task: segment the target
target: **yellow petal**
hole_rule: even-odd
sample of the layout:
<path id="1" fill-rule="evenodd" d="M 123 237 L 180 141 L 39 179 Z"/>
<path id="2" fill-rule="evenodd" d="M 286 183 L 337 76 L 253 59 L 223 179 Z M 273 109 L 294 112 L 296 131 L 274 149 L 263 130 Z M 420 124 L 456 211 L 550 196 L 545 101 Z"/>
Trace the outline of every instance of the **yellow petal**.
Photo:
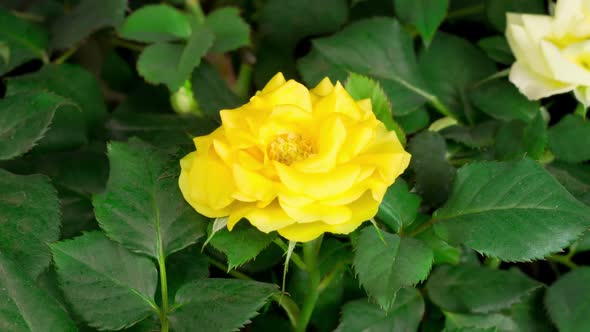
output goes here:
<path id="1" fill-rule="evenodd" d="M 321 80 L 319 84 L 316 85 L 316 87 L 310 90 L 311 92 L 319 97 L 323 97 L 326 96 L 331 93 L 334 88 L 334 86 L 328 77 L 325 77 L 325 78 Z"/>
<path id="2" fill-rule="evenodd" d="M 289 80 L 284 84 L 277 88 L 271 91 L 261 93 L 251 98 L 251 103 L 256 106 L 272 108 L 279 105 L 294 105 L 308 112 L 311 112 L 311 98 L 308 89 L 303 85 L 293 80 Z"/>
<path id="3" fill-rule="evenodd" d="M 322 222 L 313 222 L 315 223 L 299 224 L 295 224 L 279 229 L 278 228 L 278 233 L 285 238 L 290 241 L 301 242 L 307 242 L 313 240 L 318 237 L 325 232 L 329 230 L 329 226 Z"/>
<path id="4" fill-rule="evenodd" d="M 314 155 L 304 160 L 294 163 L 293 167 L 302 172 L 312 173 L 327 172 L 331 170 L 335 165 L 337 161 L 339 151 L 346 139 L 347 131 L 342 121 L 338 115 L 332 115 L 327 118 L 321 126 L 319 130 L 319 136 L 317 139 L 317 153 Z"/>
<path id="5" fill-rule="evenodd" d="M 228 217 L 227 227 L 229 231 L 232 231 L 236 224 L 243 218 L 251 211 L 256 207 L 252 204 L 245 203 L 239 202 L 234 202 L 231 207 L 231 212 Z"/>
<path id="6" fill-rule="evenodd" d="M 243 201 L 263 201 L 267 202 L 272 200 L 276 197 L 277 189 L 277 185 L 276 183 L 257 173 L 246 169 L 240 165 L 234 163 L 233 168 L 233 175 L 237 191 L 233 196 Z"/>
<path id="7" fill-rule="evenodd" d="M 274 163 L 277 173 L 281 181 L 289 190 L 300 193 L 304 193 L 313 198 L 318 199 L 322 199 L 350 189 L 354 183 L 360 172 L 360 166 L 353 164 L 342 165 L 334 169 L 329 174 L 319 173 L 303 173 L 293 168 L 277 162 Z"/>
<path id="8" fill-rule="evenodd" d="M 329 225 L 329 231 L 333 233 L 342 234 L 348 234 L 356 229 L 364 222 L 374 217 L 377 213 L 379 206 L 380 202 L 374 200 L 370 194 L 365 194 L 355 202 L 349 205 L 349 207 L 353 213 L 349 221 L 345 223 L 334 225 Z"/>
<path id="9" fill-rule="evenodd" d="M 244 217 L 249 220 L 249 222 L 261 231 L 267 233 L 287 227 L 296 223 L 296 221 L 287 215 L 276 201 L 266 207 L 254 209 L 248 212 Z"/>
<path id="10" fill-rule="evenodd" d="M 184 198 L 197 212 L 210 218 L 214 218 L 227 216 L 229 214 L 229 210 L 225 208 L 221 209 L 214 209 L 204 203 L 198 201 L 193 198 L 191 192 L 191 187 L 189 179 L 189 172 L 182 170 L 179 179 L 179 187 Z"/>
<path id="11" fill-rule="evenodd" d="M 269 81 L 262 90 L 261 92 L 264 93 L 268 93 L 272 91 L 277 89 L 286 83 L 284 76 L 280 71 L 279 73 L 275 74 Z"/>
<path id="12" fill-rule="evenodd" d="M 344 205 L 334 206 L 328 206 L 321 203 L 323 202 L 315 202 L 302 207 L 294 207 L 279 201 L 282 208 L 288 215 L 299 223 L 308 223 L 316 221 L 321 221 L 330 224 L 338 224 L 343 223 L 350 219 L 352 213 L 348 207 Z"/>
<path id="13" fill-rule="evenodd" d="M 224 208 L 233 202 L 232 194 L 236 191 L 232 173 L 228 167 L 220 161 L 215 159 L 200 155 L 197 155 L 194 159 L 191 171 L 188 175 L 188 180 L 191 200 L 208 207 L 213 210 L 219 210 Z"/>
<path id="14" fill-rule="evenodd" d="M 364 112 L 339 82 L 338 82 L 330 94 L 319 100 L 314 106 L 314 114 L 319 119 L 335 112 L 344 114 L 355 120 L 358 120 L 362 118 Z"/>

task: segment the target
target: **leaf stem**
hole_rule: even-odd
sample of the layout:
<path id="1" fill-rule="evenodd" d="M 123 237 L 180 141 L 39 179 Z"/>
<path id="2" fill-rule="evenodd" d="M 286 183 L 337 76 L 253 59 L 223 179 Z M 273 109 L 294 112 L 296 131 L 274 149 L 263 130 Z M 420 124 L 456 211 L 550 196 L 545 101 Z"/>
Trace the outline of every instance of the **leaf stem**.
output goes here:
<path id="1" fill-rule="evenodd" d="M 199 0 L 186 0 L 185 3 L 186 7 L 191 11 L 196 18 L 198 23 L 200 24 L 204 22 L 205 18 L 205 16 L 201 7 Z"/>
<path id="2" fill-rule="evenodd" d="M 237 79 L 234 88 L 234 92 L 239 96 L 243 98 L 247 97 L 251 86 L 253 70 L 252 65 L 248 63 L 242 63 L 240 66 Z"/>
<path id="3" fill-rule="evenodd" d="M 428 221 L 419 226 L 411 232 L 408 235 L 408 236 L 413 237 L 425 231 L 433 225 L 436 221 L 435 219 L 432 219 Z"/>
<path id="4" fill-rule="evenodd" d="M 143 51 L 143 46 L 139 44 L 115 37 L 111 41 L 112 45 L 116 47 L 120 47 L 139 52 Z"/>
<path id="5" fill-rule="evenodd" d="M 78 46 L 74 46 L 76 47 L 73 47 L 64 52 L 64 53 L 52 62 L 55 64 L 63 64 L 68 59 L 78 50 Z"/>
<path id="6" fill-rule="evenodd" d="M 295 329 L 296 332 L 305 332 L 309 323 L 319 295 L 319 291 L 321 280 L 321 276 L 318 264 L 318 256 L 322 241 L 323 236 L 309 242 L 303 243 L 304 259 L 309 277 L 308 279 L 309 283 L 305 299 Z"/>
<path id="7" fill-rule="evenodd" d="M 292 325 L 295 326 L 299 315 L 299 309 L 296 303 L 289 297 L 281 295 L 275 294 L 271 296 L 271 299 L 281 306 L 286 313 Z M 242 280 L 255 280 L 247 275 L 238 271 L 234 270 L 229 270 L 225 265 L 210 257 L 208 257 L 209 263 L 214 266 L 223 271 L 229 275 Z"/>
<path id="8" fill-rule="evenodd" d="M 168 299 L 167 276 L 165 262 L 165 258 L 163 249 L 160 245 L 160 251 L 158 259 L 160 276 L 161 287 L 162 309 L 160 313 L 161 332 L 168 332 L 169 330 L 168 317 L 167 317 L 169 310 Z"/>
<path id="9" fill-rule="evenodd" d="M 559 263 L 568 267 L 571 269 L 574 269 L 578 267 L 578 265 L 571 261 L 571 258 L 566 256 L 560 255 L 551 255 L 547 257 L 547 260 L 554 262 Z"/>

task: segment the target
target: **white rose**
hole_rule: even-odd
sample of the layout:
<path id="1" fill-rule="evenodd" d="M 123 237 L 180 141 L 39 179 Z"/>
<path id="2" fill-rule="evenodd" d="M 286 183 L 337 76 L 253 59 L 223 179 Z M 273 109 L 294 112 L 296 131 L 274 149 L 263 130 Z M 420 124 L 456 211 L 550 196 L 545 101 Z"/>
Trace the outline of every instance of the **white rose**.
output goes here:
<path id="1" fill-rule="evenodd" d="M 565 92 L 574 91 L 576 98 L 588 108 L 590 103 L 590 0 L 559 0 L 556 6 L 554 16 L 509 13 L 507 19 L 506 36 L 517 61 L 511 67 L 509 80 L 529 99 L 534 100 Z"/>

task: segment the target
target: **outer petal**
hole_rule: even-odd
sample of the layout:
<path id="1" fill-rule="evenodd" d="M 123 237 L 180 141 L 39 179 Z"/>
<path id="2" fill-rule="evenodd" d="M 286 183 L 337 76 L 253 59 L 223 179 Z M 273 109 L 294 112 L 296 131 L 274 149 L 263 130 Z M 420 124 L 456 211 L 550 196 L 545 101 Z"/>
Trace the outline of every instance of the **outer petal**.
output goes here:
<path id="1" fill-rule="evenodd" d="M 310 92 L 311 92 L 318 97 L 324 97 L 331 93 L 334 88 L 334 86 L 331 81 L 328 77 L 325 77 L 325 78 L 321 80 L 319 84 L 317 84 L 315 88 L 311 89 Z"/>
<path id="2" fill-rule="evenodd" d="M 262 90 L 261 93 L 268 93 L 272 91 L 277 89 L 286 83 L 286 81 L 283 74 L 280 72 L 276 74 L 269 81 Z"/>
<path id="3" fill-rule="evenodd" d="M 515 62 L 511 68 L 510 72 L 509 79 L 519 90 L 523 94 L 530 100 L 537 100 L 546 97 L 570 91 L 575 88 L 575 84 L 561 82 L 535 73 L 532 71 L 525 65 L 520 62 Z"/>
<path id="4" fill-rule="evenodd" d="M 317 221 L 321 221 L 327 224 L 340 224 L 345 222 L 351 218 L 352 212 L 346 205 L 332 206 L 327 206 L 318 201 L 305 206 L 299 207 L 291 206 L 280 201 L 281 206 L 285 212 L 299 223 L 308 223 Z"/>
<path id="5" fill-rule="evenodd" d="M 330 225 L 330 229 L 329 232 L 340 234 L 348 234 L 356 229 L 364 222 L 374 217 L 377 213 L 379 205 L 379 202 L 372 199 L 371 195 L 366 194 L 358 200 L 349 206 L 353 212 L 350 221 L 342 224 L 334 225 Z"/>
<path id="6" fill-rule="evenodd" d="M 251 98 L 250 102 L 255 107 L 267 107 L 272 109 L 274 106 L 283 105 L 294 105 L 308 112 L 312 111 L 311 98 L 308 89 L 303 85 L 293 80 L 289 80 L 284 84 L 277 88 L 268 92 L 262 92 Z"/>
<path id="7" fill-rule="evenodd" d="M 263 232 L 268 233 L 276 230 L 280 230 L 291 225 L 297 224 L 295 223 L 297 222 L 286 214 L 277 202 L 273 202 L 273 203 L 264 208 L 253 209 L 243 216 L 250 221 L 249 222 Z"/>
<path id="8" fill-rule="evenodd" d="M 199 212 L 210 217 L 218 217 L 218 215 L 208 215 L 215 211 L 220 211 L 230 205 L 234 200 L 232 196 L 235 190 L 234 180 L 230 169 L 224 164 L 218 160 L 197 154 L 193 159 L 193 164 L 190 172 L 186 173 L 187 178 L 183 179 L 181 183 L 184 187 L 186 194 L 185 196 L 188 202 Z"/>
<path id="9" fill-rule="evenodd" d="M 314 223 L 299 224 L 295 224 L 279 229 L 278 228 L 278 233 L 282 236 L 290 241 L 303 242 L 307 242 L 313 240 L 318 237 L 322 234 L 326 232 L 330 231 L 330 226 L 322 222 L 312 222 Z"/>

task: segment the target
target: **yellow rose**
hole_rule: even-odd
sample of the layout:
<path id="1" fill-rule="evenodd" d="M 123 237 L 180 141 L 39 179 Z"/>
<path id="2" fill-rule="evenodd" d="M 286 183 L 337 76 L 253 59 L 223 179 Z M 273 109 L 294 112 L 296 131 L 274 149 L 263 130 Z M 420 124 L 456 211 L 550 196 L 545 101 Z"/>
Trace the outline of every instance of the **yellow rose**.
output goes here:
<path id="1" fill-rule="evenodd" d="M 555 16 L 520 14 L 508 14 L 506 34 L 510 46 L 517 60 L 513 65 L 510 72 L 510 81 L 517 86 L 524 95 L 533 100 L 573 90 L 577 99 L 587 107 L 590 103 L 590 0 L 560 0 L 555 6 Z"/>
<path id="2" fill-rule="evenodd" d="M 348 234 L 375 215 L 386 190 L 409 165 L 410 155 L 403 149 L 394 132 L 389 132 L 373 114 L 370 100 L 354 101 L 339 82 L 335 86 L 326 78 L 312 90 L 293 80 L 286 81 L 280 72 L 245 105 L 235 109 L 221 111 L 222 125 L 211 134 L 194 138 L 196 149 L 181 160 L 180 188 L 186 200 L 200 213 L 209 217 L 229 217 L 227 226 L 230 231 L 238 221 L 245 218 L 262 232 L 276 231 L 288 240 L 302 242 L 310 241 L 325 232 Z"/>

